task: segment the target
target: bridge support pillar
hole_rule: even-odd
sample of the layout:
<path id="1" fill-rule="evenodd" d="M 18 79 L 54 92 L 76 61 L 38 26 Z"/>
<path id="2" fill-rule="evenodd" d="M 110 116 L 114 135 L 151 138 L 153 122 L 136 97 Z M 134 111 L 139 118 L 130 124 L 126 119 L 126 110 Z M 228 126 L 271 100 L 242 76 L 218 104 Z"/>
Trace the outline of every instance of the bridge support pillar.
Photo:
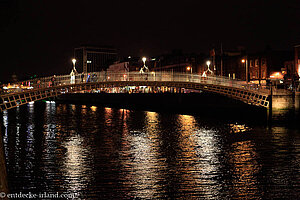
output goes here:
<path id="1" fill-rule="evenodd" d="M 7 178 L 6 167 L 5 158 L 4 149 L 2 133 L 1 131 L 2 127 L 1 126 L 3 125 L 0 125 L 0 193 L 3 192 L 7 194 L 8 194 L 8 189 Z M 8 198 L 3 198 L 6 199 Z"/>

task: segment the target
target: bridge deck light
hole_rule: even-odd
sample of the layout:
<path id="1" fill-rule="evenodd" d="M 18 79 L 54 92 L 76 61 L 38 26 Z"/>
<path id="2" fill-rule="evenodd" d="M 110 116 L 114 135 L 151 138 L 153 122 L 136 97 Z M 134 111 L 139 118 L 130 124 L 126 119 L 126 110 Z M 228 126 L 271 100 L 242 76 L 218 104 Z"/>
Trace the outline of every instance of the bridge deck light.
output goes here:
<path id="1" fill-rule="evenodd" d="M 244 63 L 245 63 L 245 59 L 242 59 L 241 62 Z"/>

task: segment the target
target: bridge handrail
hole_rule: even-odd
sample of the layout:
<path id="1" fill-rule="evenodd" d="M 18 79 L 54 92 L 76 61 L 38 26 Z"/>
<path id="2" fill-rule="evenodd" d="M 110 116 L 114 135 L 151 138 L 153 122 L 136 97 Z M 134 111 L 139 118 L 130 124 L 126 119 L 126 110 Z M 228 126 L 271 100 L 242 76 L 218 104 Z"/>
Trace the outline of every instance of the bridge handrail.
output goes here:
<path id="1" fill-rule="evenodd" d="M 148 72 L 142 74 L 138 72 L 122 72 L 124 73 L 116 72 L 103 71 L 99 72 L 91 72 L 87 74 L 76 74 L 73 80 L 70 75 L 61 75 L 45 77 L 37 78 L 25 81 L 14 83 L 20 86 L 23 82 L 23 89 L 43 88 L 52 87 L 50 86 L 66 85 L 89 82 L 100 82 L 123 81 L 165 81 L 182 82 L 186 82 L 206 84 L 211 84 L 231 87 L 254 91 L 267 94 L 269 93 L 269 89 L 263 87 L 259 87 L 256 85 L 250 84 L 245 81 L 230 79 L 228 77 L 214 76 L 208 76 L 204 77 L 200 75 L 196 74 L 175 72 Z"/>

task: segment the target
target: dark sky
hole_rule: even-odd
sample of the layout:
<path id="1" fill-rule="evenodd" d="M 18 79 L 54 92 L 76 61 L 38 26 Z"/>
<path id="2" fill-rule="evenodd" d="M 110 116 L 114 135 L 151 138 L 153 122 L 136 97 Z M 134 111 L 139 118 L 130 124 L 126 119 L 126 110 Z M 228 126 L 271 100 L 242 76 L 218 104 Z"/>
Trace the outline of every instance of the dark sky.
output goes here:
<path id="1" fill-rule="evenodd" d="M 26 0 L 0 0 L 0 9 L 1 63 L 1 71 L 0 80 L 6 80 L 14 71 L 17 75 L 24 74 L 58 74 L 70 72 L 71 66 L 71 60 L 73 53 L 73 48 L 83 44 L 106 45 L 112 45 L 119 49 L 120 55 L 153 56 L 176 49 L 181 49 L 185 52 L 199 52 L 208 53 L 212 46 L 218 48 L 222 42 L 225 50 L 233 49 L 238 46 L 245 46 L 248 51 L 261 51 L 268 45 L 277 50 L 292 50 L 293 45 L 300 42 L 300 0 L 277 1 L 251 0 L 204 1 L 196 0 L 189 0 L 173 1 L 165 0 L 155 1 L 131 0 L 83 1 L 52 0 L 46 1 Z"/>

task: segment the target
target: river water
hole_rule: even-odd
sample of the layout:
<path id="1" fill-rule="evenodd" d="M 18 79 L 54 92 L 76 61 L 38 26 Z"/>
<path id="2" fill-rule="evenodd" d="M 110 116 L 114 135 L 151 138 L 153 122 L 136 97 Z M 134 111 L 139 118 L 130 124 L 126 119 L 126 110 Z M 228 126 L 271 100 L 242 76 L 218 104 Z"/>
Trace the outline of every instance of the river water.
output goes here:
<path id="1" fill-rule="evenodd" d="M 75 195 L 75 199 L 276 199 L 297 199 L 300 195 L 300 137 L 299 130 L 294 126 L 290 127 L 282 125 L 269 128 L 260 123 L 250 123 L 233 120 L 207 118 L 194 114 L 177 114 L 173 112 L 155 112 L 139 110 L 131 110 L 85 105 L 59 104 L 52 102 L 45 103 L 34 103 L 4 112 L 3 117 L 3 131 L 5 154 L 7 162 L 9 188 L 11 193 L 54 193 Z"/>

